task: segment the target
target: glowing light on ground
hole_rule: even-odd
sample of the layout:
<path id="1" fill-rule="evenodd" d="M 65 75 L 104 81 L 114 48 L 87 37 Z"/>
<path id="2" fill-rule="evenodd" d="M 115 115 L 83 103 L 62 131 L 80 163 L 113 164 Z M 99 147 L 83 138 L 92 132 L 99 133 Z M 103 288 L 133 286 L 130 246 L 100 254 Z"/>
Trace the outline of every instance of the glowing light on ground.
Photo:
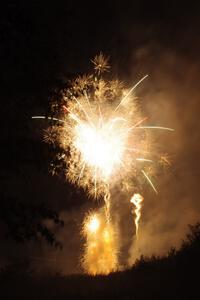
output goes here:
<path id="1" fill-rule="evenodd" d="M 117 250 L 117 238 L 111 223 L 107 223 L 106 218 L 104 212 L 99 212 L 97 216 L 97 214 L 86 216 L 83 227 L 83 234 L 86 240 L 85 245 L 84 251 L 82 259 L 82 264 L 84 269 L 88 274 L 93 275 L 102 274 L 106 275 L 117 270 L 118 265 Z"/>
<path id="2" fill-rule="evenodd" d="M 96 233 L 99 228 L 100 224 L 100 222 L 97 216 L 96 215 L 92 215 L 87 223 L 86 228 L 87 226 L 87 231 L 90 233 Z"/>

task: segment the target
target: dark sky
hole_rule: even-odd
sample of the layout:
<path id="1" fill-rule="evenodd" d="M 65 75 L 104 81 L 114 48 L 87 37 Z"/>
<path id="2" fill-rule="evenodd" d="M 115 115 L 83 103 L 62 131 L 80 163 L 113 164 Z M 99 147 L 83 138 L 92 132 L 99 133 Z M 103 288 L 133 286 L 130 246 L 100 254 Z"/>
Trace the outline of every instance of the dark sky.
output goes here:
<path id="1" fill-rule="evenodd" d="M 80 242 L 79 230 L 85 211 L 96 204 L 61 179 L 49 176 L 47 170 L 49 161 L 48 152 L 41 142 L 41 132 L 45 123 L 36 124 L 29 120 L 32 115 L 43 113 L 47 108 L 52 91 L 56 88 L 60 88 L 69 78 L 89 71 L 91 58 L 101 51 L 110 57 L 112 67 L 111 75 L 125 81 L 129 86 L 147 72 L 150 79 L 137 91 L 142 107 L 154 123 L 175 128 L 175 135 L 160 137 L 159 141 L 172 156 L 173 165 L 158 181 L 159 195 L 156 199 L 149 190 L 144 192 L 146 201 L 141 229 L 143 233 L 139 248 L 149 254 L 166 252 L 171 245 L 178 245 L 186 232 L 187 224 L 200 219 L 199 188 L 199 152 L 200 148 L 199 135 L 200 127 L 199 123 L 200 101 L 199 96 L 200 64 L 200 6 L 197 2 L 169 1 L 112 1 L 91 3 L 75 1 L 8 1 L 6 5 L 1 5 L 0 20 L 0 73 L 1 121 L 2 125 L 1 136 L 1 193 L 19 198 L 30 203 L 44 201 L 59 212 L 65 221 L 65 227 L 57 233 L 65 246 L 60 252 L 45 245 L 17 245 L 11 240 L 2 242 L 0 261 L 4 262 L 12 256 L 14 246 L 16 258 L 26 253 L 37 258 L 36 264 L 37 268 L 60 268 L 65 274 L 79 270 L 78 261 Z M 57 263 L 51 261 L 56 256 Z M 42 264 L 37 262 L 42 260 Z"/>

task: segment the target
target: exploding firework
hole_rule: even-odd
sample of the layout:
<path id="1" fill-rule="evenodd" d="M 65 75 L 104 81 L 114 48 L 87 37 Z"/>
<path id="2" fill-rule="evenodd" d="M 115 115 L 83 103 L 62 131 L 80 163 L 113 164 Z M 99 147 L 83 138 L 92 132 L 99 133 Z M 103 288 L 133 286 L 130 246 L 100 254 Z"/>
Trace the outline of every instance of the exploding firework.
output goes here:
<path id="1" fill-rule="evenodd" d="M 83 267 L 89 274 L 106 274 L 117 269 L 117 255 L 119 246 L 117 242 L 116 233 L 113 226 L 110 207 L 112 202 L 111 191 L 116 185 L 126 187 L 126 191 L 135 191 L 146 181 L 156 193 L 157 191 L 151 179 L 151 175 L 156 166 L 163 158 L 155 154 L 151 148 L 151 137 L 150 133 L 152 129 L 173 131 L 172 129 L 159 126 L 149 126 L 145 123 L 147 119 L 141 113 L 134 94 L 134 89 L 148 76 L 146 75 L 129 90 L 125 89 L 122 83 L 117 80 L 104 80 L 101 73 L 109 70 L 108 59 L 101 54 L 93 59 L 95 74 L 80 76 L 71 82 L 71 86 L 63 90 L 60 102 L 54 105 L 56 116 L 47 118 L 51 120 L 55 123 L 46 130 L 44 138 L 46 142 L 58 144 L 61 151 L 58 156 L 58 160 L 63 162 L 59 164 L 64 168 L 66 176 L 73 183 L 83 187 L 94 197 L 103 197 L 105 202 L 104 212 L 87 216 L 84 223 L 83 233 L 86 239 L 83 261 Z M 136 207 L 136 217 L 135 222 L 137 235 L 140 215 L 140 206 L 143 198 L 134 196 L 132 200 Z M 32 118 L 46 118 L 42 116 L 36 116 Z"/>

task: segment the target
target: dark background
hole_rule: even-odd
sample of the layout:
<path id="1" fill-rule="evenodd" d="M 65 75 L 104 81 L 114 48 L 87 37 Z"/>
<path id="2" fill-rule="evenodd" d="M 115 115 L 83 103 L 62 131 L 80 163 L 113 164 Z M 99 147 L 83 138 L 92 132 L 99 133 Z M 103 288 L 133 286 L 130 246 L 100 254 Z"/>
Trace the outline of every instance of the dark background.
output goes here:
<path id="1" fill-rule="evenodd" d="M 149 78 L 137 91 L 142 109 L 152 123 L 175 128 L 175 133 L 171 135 L 157 136 L 158 142 L 172 158 L 172 167 L 160 175 L 157 181 L 159 196 L 154 196 L 149 188 L 144 189 L 145 202 L 141 224 L 141 237 L 136 255 L 164 254 L 172 246 L 179 246 L 189 223 L 193 223 L 200 219 L 199 188 L 199 126 L 200 101 L 199 97 L 200 63 L 199 55 L 200 47 L 200 5 L 194 1 L 185 3 L 180 1 L 110 1 L 105 2 L 53 1 L 8 1 L 1 6 L 0 19 L 0 58 L 1 140 L 0 179 L 1 205 L 6 213 L 1 216 L 1 238 L 0 261 L 2 266 L 11 261 L 17 261 L 24 257 L 31 258 L 37 270 L 59 270 L 65 274 L 80 272 L 79 259 L 82 240 L 79 233 L 84 214 L 90 208 L 99 205 L 86 198 L 85 194 L 62 179 L 48 174 L 50 150 L 42 142 L 42 131 L 48 125 L 43 121 L 33 121 L 30 116 L 47 113 L 52 93 L 63 86 L 67 80 L 91 70 L 90 59 L 101 51 L 110 57 L 111 69 L 110 76 L 124 80 L 129 87 L 148 72 Z M 22 219 L 21 227 L 27 228 L 33 214 L 39 214 L 39 222 L 45 221 L 63 246 L 60 250 L 42 240 L 34 242 L 35 228 L 31 230 L 22 242 L 16 234 L 16 229 Z M 24 206 L 17 208 L 17 221 L 13 224 L 16 214 L 15 204 L 20 202 L 29 207 L 43 203 L 47 208 L 57 212 L 64 221 L 65 227 L 56 225 L 46 219 L 52 219 L 52 214 L 42 213 L 40 206 L 28 212 L 29 217 L 23 218 Z M 130 236 L 124 236 L 125 241 Z"/>

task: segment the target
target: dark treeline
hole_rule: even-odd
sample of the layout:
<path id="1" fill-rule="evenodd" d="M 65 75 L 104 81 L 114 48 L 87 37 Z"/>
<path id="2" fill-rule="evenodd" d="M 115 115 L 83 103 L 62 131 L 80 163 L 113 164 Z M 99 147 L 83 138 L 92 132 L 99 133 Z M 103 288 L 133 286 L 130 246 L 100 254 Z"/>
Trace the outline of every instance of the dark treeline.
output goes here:
<path id="1" fill-rule="evenodd" d="M 198 273 L 200 265 L 200 222 L 194 226 L 190 226 L 190 231 L 179 250 L 171 249 L 167 255 L 162 257 L 141 257 L 136 263 L 133 268 L 126 271 L 114 273 L 107 276 L 98 276 L 94 277 L 83 275 L 64 276 L 60 274 L 48 274 L 40 276 L 36 275 L 30 266 L 32 262 L 24 261 L 19 263 L 9 265 L 0 271 L 0 291 L 1 299 L 97 299 L 102 299 L 102 297 L 109 299 L 198 299 L 199 292 L 199 288 L 198 284 L 199 280 Z"/>

